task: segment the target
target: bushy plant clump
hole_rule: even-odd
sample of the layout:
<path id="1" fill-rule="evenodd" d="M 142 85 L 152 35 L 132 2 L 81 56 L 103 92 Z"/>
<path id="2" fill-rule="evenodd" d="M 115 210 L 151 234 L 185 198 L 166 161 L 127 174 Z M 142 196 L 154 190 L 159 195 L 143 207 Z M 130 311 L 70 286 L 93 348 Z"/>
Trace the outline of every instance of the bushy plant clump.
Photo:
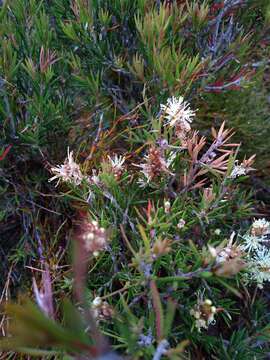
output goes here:
<path id="1" fill-rule="evenodd" d="M 0 9 L 1 50 L 0 63 L 1 169 L 0 232 L 2 302 L 8 302 L 1 321 L 3 357 L 14 358 L 23 354 L 33 357 L 64 359 L 264 359 L 269 350 L 269 314 L 268 297 L 270 262 L 269 248 L 270 224 L 267 220 L 267 201 L 268 185 L 256 176 L 255 167 L 267 174 L 267 139 L 270 133 L 268 88 L 269 38 L 267 1 L 226 0 L 222 1 L 86 0 L 4 1 Z M 17 304 L 9 303 L 16 298 Z"/>

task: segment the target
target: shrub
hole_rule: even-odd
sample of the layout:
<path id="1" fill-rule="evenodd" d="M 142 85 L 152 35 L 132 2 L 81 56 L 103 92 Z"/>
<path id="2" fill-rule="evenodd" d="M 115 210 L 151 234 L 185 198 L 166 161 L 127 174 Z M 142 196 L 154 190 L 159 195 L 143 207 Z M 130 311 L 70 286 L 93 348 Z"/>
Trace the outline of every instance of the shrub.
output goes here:
<path id="1" fill-rule="evenodd" d="M 3 120 L 1 127 L 1 242 L 3 285 L 2 299 L 18 298 L 17 304 L 8 304 L 2 322 L 2 348 L 11 358 L 19 353 L 48 358 L 84 358 L 115 359 L 126 356 L 133 359 L 190 358 L 225 359 L 263 359 L 268 351 L 269 330 L 267 302 L 269 222 L 258 218 L 262 205 L 247 182 L 255 167 L 263 167 L 268 156 L 266 139 L 269 133 L 267 89 L 268 50 L 267 3 L 238 0 L 193 2 L 140 0 L 71 0 L 37 1 L 13 0 L 1 4 L 1 84 L 0 114 Z M 20 294 L 30 292 L 31 278 L 35 305 Z M 262 243 L 263 248 L 250 250 L 250 246 Z M 7 314 L 15 319 L 10 328 Z"/>

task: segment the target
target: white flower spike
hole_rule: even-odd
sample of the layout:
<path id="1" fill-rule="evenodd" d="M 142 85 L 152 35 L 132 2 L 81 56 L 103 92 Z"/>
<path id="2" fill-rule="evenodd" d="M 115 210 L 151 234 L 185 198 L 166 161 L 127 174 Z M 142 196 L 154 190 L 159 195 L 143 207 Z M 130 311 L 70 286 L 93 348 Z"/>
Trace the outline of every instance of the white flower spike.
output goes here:
<path id="1" fill-rule="evenodd" d="M 70 152 L 68 147 L 67 153 L 67 157 L 62 165 L 57 165 L 56 167 L 52 167 L 51 172 L 55 175 L 49 179 L 49 182 L 56 180 L 57 180 L 56 186 L 58 186 L 61 181 L 66 182 L 72 183 L 77 186 L 78 184 L 79 186 L 84 178 L 84 177 L 81 172 L 80 167 L 74 160 L 73 157 L 73 151 Z"/>
<path id="2" fill-rule="evenodd" d="M 183 100 L 185 99 L 181 96 L 177 98 L 173 96 L 167 100 L 167 104 L 165 105 L 161 104 L 161 109 L 164 113 L 165 115 L 164 117 L 168 120 L 168 124 L 171 126 L 175 126 L 179 124 L 181 124 L 183 128 L 187 131 L 191 130 L 190 129 L 190 124 L 192 120 L 195 115 L 195 111 L 194 111 L 190 108 L 190 104 L 187 102 Z"/>

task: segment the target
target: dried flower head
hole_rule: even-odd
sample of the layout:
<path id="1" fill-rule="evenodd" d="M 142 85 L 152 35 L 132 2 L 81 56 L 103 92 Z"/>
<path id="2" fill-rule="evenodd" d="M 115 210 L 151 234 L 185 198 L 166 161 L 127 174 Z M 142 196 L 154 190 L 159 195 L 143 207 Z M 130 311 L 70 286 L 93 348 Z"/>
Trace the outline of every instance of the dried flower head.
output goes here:
<path id="1" fill-rule="evenodd" d="M 75 185 L 80 185 L 84 177 L 81 172 L 80 167 L 74 160 L 73 157 L 73 151 L 70 152 L 68 147 L 67 153 L 67 157 L 64 162 L 64 164 L 53 167 L 50 169 L 53 174 L 56 174 L 48 180 L 51 181 L 58 179 L 56 186 L 58 186 L 61 180 L 62 181 L 71 183 Z"/>
<path id="2" fill-rule="evenodd" d="M 157 239 L 154 244 L 152 250 L 154 260 L 155 259 L 160 256 L 168 253 L 171 251 L 171 247 L 172 241 L 169 239 L 163 239 L 165 240 Z"/>
<path id="3" fill-rule="evenodd" d="M 217 311 L 216 307 L 212 305 L 212 301 L 208 299 L 203 300 L 203 299 L 198 298 L 198 301 L 190 311 L 190 313 L 195 319 L 195 325 L 199 332 L 200 330 L 201 332 L 201 328 L 207 329 L 208 328 L 210 324 L 214 324 L 216 322 L 215 321 L 214 317 Z"/>
<path id="4" fill-rule="evenodd" d="M 164 174 L 168 174 L 172 175 L 172 174 L 169 169 L 169 165 L 168 161 L 166 161 L 165 157 L 164 152 L 165 151 L 160 148 L 155 146 L 151 146 L 147 155 L 146 154 L 144 158 L 146 162 L 139 165 L 135 164 L 134 165 L 139 167 L 141 168 L 141 172 L 144 176 L 146 179 L 146 184 L 145 183 L 145 181 L 141 179 L 141 181 L 142 185 L 146 185 L 148 183 Z"/>
<path id="5" fill-rule="evenodd" d="M 233 242 L 235 235 L 234 231 L 230 237 L 228 244 L 224 248 L 224 245 L 220 246 L 216 248 L 208 246 L 211 256 L 215 258 L 215 265 L 213 271 L 216 275 L 221 276 L 229 277 L 234 275 L 247 266 L 244 260 L 243 261 L 244 252 L 241 246 L 234 244 Z"/>
<path id="6" fill-rule="evenodd" d="M 235 237 L 235 233 L 234 231 L 231 235 L 229 240 L 226 246 L 222 245 L 215 248 L 209 245 L 208 246 L 209 251 L 212 257 L 214 257 L 217 264 L 225 262 L 236 257 L 241 256 L 242 252 L 240 247 L 233 243 L 234 237 Z"/>
<path id="7" fill-rule="evenodd" d="M 124 165 L 125 161 L 126 160 L 124 156 L 119 156 L 116 154 L 112 157 L 108 156 L 108 158 L 110 162 L 111 170 L 116 179 L 119 180 L 121 177 L 125 169 Z"/>
<path id="8" fill-rule="evenodd" d="M 244 254 L 243 253 L 240 247 L 234 244 L 229 244 L 219 252 L 217 257 L 216 260 L 217 263 L 222 263 L 238 257 L 240 257 Z"/>
<path id="9" fill-rule="evenodd" d="M 218 264 L 213 270 L 213 272 L 216 276 L 223 277 L 231 277 L 235 275 L 245 268 L 246 268 L 247 264 L 246 263 L 243 259 L 242 257 L 243 253 L 241 251 L 240 255 L 238 255 L 234 257 L 229 258 L 229 260 L 223 262 Z"/>

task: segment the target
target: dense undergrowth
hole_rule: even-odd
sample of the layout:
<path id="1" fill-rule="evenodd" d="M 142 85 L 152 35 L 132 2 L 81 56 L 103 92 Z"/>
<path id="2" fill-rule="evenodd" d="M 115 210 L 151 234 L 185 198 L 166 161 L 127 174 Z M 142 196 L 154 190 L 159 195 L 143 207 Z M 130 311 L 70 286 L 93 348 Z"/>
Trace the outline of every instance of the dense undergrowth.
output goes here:
<path id="1" fill-rule="evenodd" d="M 1 301 L 3 305 L 1 322 L 3 358 L 98 359 L 266 359 L 269 352 L 269 303 L 270 257 L 268 253 L 270 191 L 269 182 L 269 54 L 268 1 L 235 0 L 217 1 L 91 0 L 4 1 L 0 10 L 1 55 L 0 60 L 0 192 L 0 217 Z"/>

